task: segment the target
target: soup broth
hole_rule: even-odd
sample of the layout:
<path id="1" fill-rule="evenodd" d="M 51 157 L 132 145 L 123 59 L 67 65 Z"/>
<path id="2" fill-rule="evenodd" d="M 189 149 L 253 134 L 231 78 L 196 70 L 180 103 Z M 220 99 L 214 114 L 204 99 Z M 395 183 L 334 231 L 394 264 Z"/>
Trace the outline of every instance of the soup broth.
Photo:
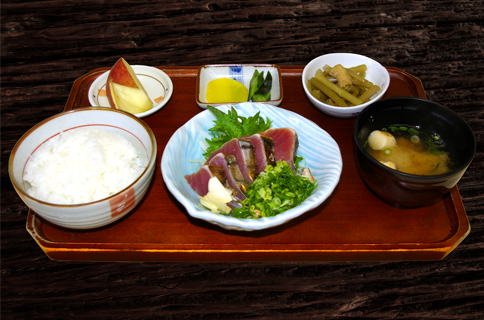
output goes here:
<path id="1" fill-rule="evenodd" d="M 449 153 L 445 151 L 445 144 L 437 134 L 433 133 L 429 135 L 420 131 L 416 128 L 407 126 L 391 126 L 387 129 L 381 130 L 388 136 L 385 131 L 389 133 L 394 137 L 394 141 L 388 144 L 389 147 L 384 146 L 379 150 L 375 150 L 370 147 L 370 143 L 366 143 L 365 146 L 370 155 L 380 162 L 392 168 L 405 173 L 416 175 L 435 175 L 444 174 L 452 170 L 452 162 L 449 156 Z"/>

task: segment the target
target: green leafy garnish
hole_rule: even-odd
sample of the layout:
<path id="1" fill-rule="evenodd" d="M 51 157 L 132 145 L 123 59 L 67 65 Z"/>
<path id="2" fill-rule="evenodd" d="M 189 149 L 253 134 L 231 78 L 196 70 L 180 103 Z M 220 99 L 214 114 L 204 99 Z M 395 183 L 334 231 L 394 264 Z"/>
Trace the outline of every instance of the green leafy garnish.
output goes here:
<path id="1" fill-rule="evenodd" d="M 417 130 L 413 128 L 409 128 L 408 131 L 410 134 L 414 135 L 418 135 L 420 132 Z"/>
<path id="2" fill-rule="evenodd" d="M 301 156 L 297 155 L 294 161 L 294 166 L 295 164 L 296 170 L 297 172 L 301 170 L 299 169 L 303 169 L 302 168 L 300 164 L 302 160 L 303 162 L 304 158 Z"/>
<path id="3" fill-rule="evenodd" d="M 248 218 L 256 219 L 260 217 L 267 217 L 274 216 L 299 205 L 316 189 L 317 183 L 309 181 L 307 177 L 295 174 L 286 162 L 277 162 L 275 167 L 270 165 L 265 168 L 267 169 L 257 177 L 253 184 L 249 184 L 246 195 L 248 197 L 241 202 L 242 207 L 233 209 L 231 212 L 232 217 L 245 219 Z"/>
<path id="4" fill-rule="evenodd" d="M 243 136 L 249 136 L 266 130 L 270 128 L 272 121 L 264 118 L 260 116 L 258 111 L 254 116 L 245 117 L 239 116 L 233 106 L 231 108 L 227 113 L 227 114 L 222 111 L 211 106 L 206 107 L 214 114 L 217 119 L 213 121 L 216 125 L 208 130 L 213 134 L 213 139 L 205 139 L 209 146 L 203 155 L 207 159 L 211 153 L 219 149 L 224 144 L 234 138 L 239 138 Z"/>
<path id="5" fill-rule="evenodd" d="M 437 141 L 441 138 L 439 136 L 434 134 L 433 137 L 429 137 L 426 133 L 418 130 L 412 127 L 400 126 L 389 126 L 388 129 L 393 132 L 400 130 L 401 131 L 406 131 L 412 135 L 423 136 L 423 140 L 427 142 L 429 148 L 428 149 L 426 153 L 441 154 L 443 154 L 443 152 L 437 149 L 435 146 L 434 140 Z"/>

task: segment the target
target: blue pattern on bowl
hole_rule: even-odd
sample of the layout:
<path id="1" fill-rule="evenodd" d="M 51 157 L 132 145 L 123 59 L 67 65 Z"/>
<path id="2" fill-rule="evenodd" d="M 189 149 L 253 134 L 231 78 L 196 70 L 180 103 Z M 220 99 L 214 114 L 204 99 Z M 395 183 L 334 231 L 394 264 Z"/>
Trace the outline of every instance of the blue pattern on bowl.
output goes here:
<path id="1" fill-rule="evenodd" d="M 229 69 L 229 74 L 231 78 L 243 84 L 244 84 L 244 78 L 243 67 L 241 66 L 230 66 Z"/>

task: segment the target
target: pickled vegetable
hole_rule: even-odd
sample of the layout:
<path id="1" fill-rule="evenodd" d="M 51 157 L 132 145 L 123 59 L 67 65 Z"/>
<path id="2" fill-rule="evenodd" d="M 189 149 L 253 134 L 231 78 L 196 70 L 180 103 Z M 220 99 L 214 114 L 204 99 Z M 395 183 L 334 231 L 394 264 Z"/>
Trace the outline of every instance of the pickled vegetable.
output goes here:
<path id="1" fill-rule="evenodd" d="M 247 101 L 248 93 L 248 89 L 241 83 L 235 80 L 227 78 L 219 78 L 209 82 L 207 88 L 206 99 L 208 103 L 228 103 L 243 102 Z"/>

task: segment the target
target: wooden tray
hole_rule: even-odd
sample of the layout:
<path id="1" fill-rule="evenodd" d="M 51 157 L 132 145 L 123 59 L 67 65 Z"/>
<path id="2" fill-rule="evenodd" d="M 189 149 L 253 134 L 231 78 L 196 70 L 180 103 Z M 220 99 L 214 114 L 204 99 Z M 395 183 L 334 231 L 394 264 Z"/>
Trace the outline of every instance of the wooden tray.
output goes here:
<path id="1" fill-rule="evenodd" d="M 174 95 L 164 108 L 143 120 L 152 128 L 158 143 L 157 169 L 148 194 L 139 206 L 125 218 L 108 227 L 87 231 L 75 231 L 60 228 L 44 220 L 31 210 L 28 215 L 27 230 L 50 259 L 58 260 L 119 261 L 368 261 L 391 260 L 435 260 L 444 258 L 469 234 L 470 227 L 457 186 L 440 202 L 429 207 L 409 210 L 397 209 L 387 205 L 366 188 L 358 174 L 352 148 L 352 136 L 354 119 L 340 119 L 331 117 L 317 110 L 304 95 L 301 80 L 303 67 L 282 67 L 284 97 L 280 107 L 296 112 L 318 124 L 332 136 L 340 146 L 343 159 L 343 171 L 338 185 L 331 196 L 319 207 L 284 225 L 267 230 L 252 232 L 229 231 L 189 216 L 184 208 L 168 191 L 162 178 L 160 166 L 161 156 L 170 137 L 177 129 L 202 110 L 195 103 L 197 67 L 166 67 L 161 69 L 171 77 L 174 85 Z M 426 98 L 422 84 L 418 79 L 396 68 L 387 68 L 391 75 L 390 87 L 385 97 L 402 96 L 412 96 Z M 68 110 L 90 106 L 87 95 L 91 82 L 109 68 L 95 69 L 75 81 L 65 109 Z"/>

